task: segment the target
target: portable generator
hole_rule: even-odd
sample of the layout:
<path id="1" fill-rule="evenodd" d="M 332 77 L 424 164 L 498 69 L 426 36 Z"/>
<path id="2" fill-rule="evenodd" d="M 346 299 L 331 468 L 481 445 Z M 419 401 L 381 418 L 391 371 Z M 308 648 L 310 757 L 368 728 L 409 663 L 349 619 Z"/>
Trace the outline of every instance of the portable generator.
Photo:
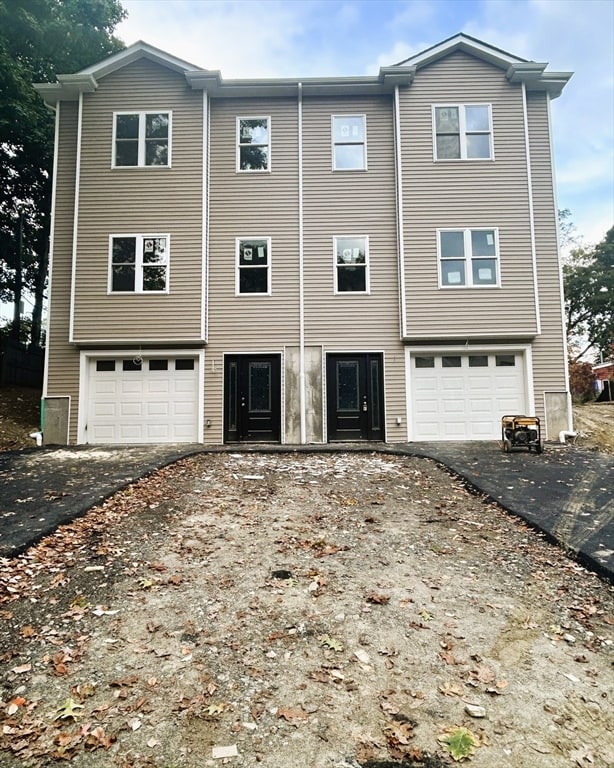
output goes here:
<path id="1" fill-rule="evenodd" d="M 507 415 L 502 417 L 501 423 L 502 443 L 502 448 L 505 452 L 509 452 L 513 448 L 526 448 L 530 453 L 533 449 L 539 455 L 542 451 L 540 418 L 534 416 L 514 415 Z"/>

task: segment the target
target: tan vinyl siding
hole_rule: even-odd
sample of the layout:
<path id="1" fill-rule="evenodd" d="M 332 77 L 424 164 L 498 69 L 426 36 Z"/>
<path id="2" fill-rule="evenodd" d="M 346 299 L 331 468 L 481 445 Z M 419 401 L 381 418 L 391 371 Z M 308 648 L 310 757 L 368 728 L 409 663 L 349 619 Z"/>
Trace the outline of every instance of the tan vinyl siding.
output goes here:
<path id="1" fill-rule="evenodd" d="M 130 340 L 139 343 L 173 340 L 191 341 L 201 339 L 202 291 L 202 147 L 203 93 L 190 89 L 183 75 L 142 59 L 100 79 L 96 92 L 84 95 L 83 114 L 74 337 L 76 342 L 97 342 Z M 170 233 L 170 291 L 168 295 L 140 294 L 108 294 L 109 254 L 109 234 L 161 234 Z M 112 156 L 113 112 L 132 111 L 172 111 L 172 167 L 111 168 Z"/>
<path id="2" fill-rule="evenodd" d="M 564 337 L 564 331 L 562 319 L 560 273 L 557 249 L 557 214 L 553 189 L 553 179 L 547 98 L 545 94 L 529 94 L 527 99 L 530 136 L 534 210 L 540 305 L 541 333 L 533 343 L 533 366 L 536 406 L 536 415 L 543 417 L 544 391 L 566 392 Z M 548 435 L 549 439 L 556 439 L 556 435 Z"/>
<path id="3" fill-rule="evenodd" d="M 48 378 L 46 396 L 71 397 L 70 422 L 70 441 L 76 441 L 78 392 L 79 388 L 79 352 L 68 342 L 69 332 L 70 298 L 74 204 L 78 110 L 77 102 L 64 102 L 60 105 L 59 140 L 57 166 L 52 273 L 50 278 L 49 331 L 47 342 L 47 356 Z"/>
<path id="4" fill-rule="evenodd" d="M 407 328 L 407 338 L 412 339 L 463 337 L 532 337 L 536 331 L 527 171 L 526 167 L 522 91 L 521 86 L 509 84 L 502 70 L 460 51 L 418 71 L 414 83 L 401 93 L 401 116 Z M 499 228 L 501 288 L 438 288 L 437 228 Z M 433 146 L 432 105 L 467 104 L 492 104 L 495 160 L 434 161 Z"/>
<path id="5" fill-rule="evenodd" d="M 209 328 L 207 354 L 205 418 L 211 418 L 213 426 L 205 435 L 208 442 L 222 442 L 222 377 L 224 353 L 264 352 L 282 353 L 284 345 L 298 345 L 299 338 L 298 106 L 294 99 L 231 99 L 212 101 L 210 135 L 209 317 Z M 271 295 L 235 295 L 236 238 L 271 238 Z M 270 117 L 270 172 L 237 172 L 236 168 L 236 117 Z"/>
<path id="6" fill-rule="evenodd" d="M 307 345 L 323 344 L 324 352 L 343 351 L 384 352 L 386 413 L 387 417 L 386 435 L 389 441 L 401 440 L 405 437 L 395 418 L 405 414 L 403 354 L 400 341 L 398 283 L 393 105 L 390 97 L 336 99 L 331 98 L 305 99 L 303 111 L 305 272 L 305 332 Z M 369 239 L 370 291 L 368 295 L 345 293 L 334 295 L 334 236 L 366 235 Z M 366 114 L 367 152 L 367 171 L 332 171 L 331 115 Z"/>

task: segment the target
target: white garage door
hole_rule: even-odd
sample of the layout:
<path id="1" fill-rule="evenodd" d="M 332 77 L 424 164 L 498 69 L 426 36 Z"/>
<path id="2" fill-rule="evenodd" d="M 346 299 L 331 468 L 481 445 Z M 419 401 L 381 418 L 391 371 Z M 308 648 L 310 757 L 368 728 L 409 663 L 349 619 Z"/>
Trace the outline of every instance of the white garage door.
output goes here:
<path id="1" fill-rule="evenodd" d="M 85 441 L 89 443 L 142 443 L 195 442 L 198 438 L 198 359 L 193 357 L 177 357 L 119 358 L 104 358 L 90 359 L 87 412 L 87 419 L 85 427 Z"/>
<path id="2" fill-rule="evenodd" d="M 525 414 L 527 404 L 523 355 L 519 353 L 500 353 L 430 354 L 411 354 L 411 377 L 412 439 L 416 441 L 461 440 L 488 440 L 500 438 L 501 416 L 508 414 Z"/>

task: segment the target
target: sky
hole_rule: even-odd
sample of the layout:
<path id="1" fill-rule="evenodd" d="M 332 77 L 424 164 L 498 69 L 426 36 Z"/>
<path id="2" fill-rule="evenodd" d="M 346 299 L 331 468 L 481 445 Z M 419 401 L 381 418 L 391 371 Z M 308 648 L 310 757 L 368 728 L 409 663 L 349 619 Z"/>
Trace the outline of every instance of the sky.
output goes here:
<path id="1" fill-rule="evenodd" d="M 558 209 L 568 209 L 582 243 L 587 246 L 599 242 L 614 223 L 614 0 L 121 0 L 129 16 L 116 28 L 116 35 L 129 45 L 141 39 L 199 67 L 220 70 L 224 78 L 344 76 L 376 75 L 380 66 L 393 65 L 461 31 L 520 57 L 549 64 L 547 71 L 574 71 L 574 75 L 552 107 Z"/>

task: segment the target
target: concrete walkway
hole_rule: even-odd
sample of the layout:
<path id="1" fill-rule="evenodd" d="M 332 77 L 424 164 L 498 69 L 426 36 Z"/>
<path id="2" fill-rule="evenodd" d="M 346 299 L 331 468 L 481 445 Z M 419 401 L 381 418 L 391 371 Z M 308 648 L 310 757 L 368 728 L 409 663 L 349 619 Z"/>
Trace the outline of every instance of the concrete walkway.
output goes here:
<path id="1" fill-rule="evenodd" d="M 83 446 L 30 450 L 0 454 L 0 557 L 11 557 L 20 553 L 62 524 L 74 519 L 118 490 L 159 468 L 192 454 L 203 452 L 308 452 L 375 451 L 396 455 L 410 455 L 434 459 L 465 480 L 472 487 L 496 501 L 511 513 L 523 519 L 573 555 L 584 565 L 614 583 L 614 457 L 580 450 L 571 445 L 548 444 L 542 455 L 519 450 L 504 454 L 496 441 L 488 442 L 385 444 L 343 444 L 308 446 L 235 445 L 204 449 L 202 445 Z"/>

